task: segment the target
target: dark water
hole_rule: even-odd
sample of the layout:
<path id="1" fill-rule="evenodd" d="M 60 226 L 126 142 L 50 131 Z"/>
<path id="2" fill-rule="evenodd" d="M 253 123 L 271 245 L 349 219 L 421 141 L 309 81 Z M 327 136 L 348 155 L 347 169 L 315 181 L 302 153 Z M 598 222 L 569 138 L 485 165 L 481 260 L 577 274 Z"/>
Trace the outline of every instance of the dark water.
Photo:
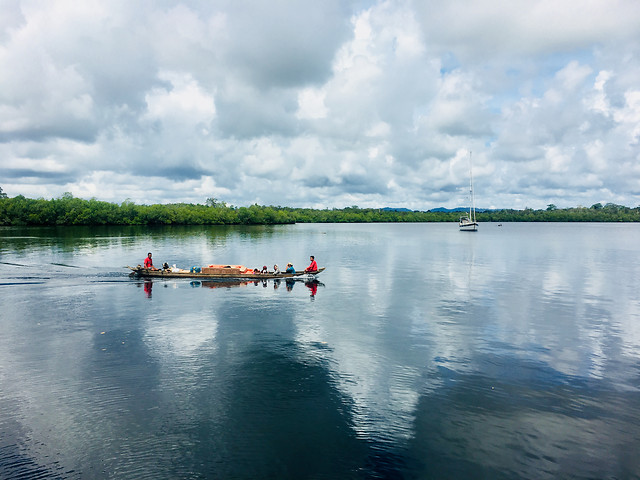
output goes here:
<path id="1" fill-rule="evenodd" d="M 0 229 L 0 479 L 326 478 L 457 479 L 640 478 L 640 297 L 638 288 L 640 224 L 481 224 L 479 233 L 458 232 L 456 224 L 392 224 L 388 225 L 303 225 L 276 227 L 139 229 L 133 228 Z M 301 270 L 312 253 L 326 270 L 316 283 L 224 283 L 177 280 L 147 282 L 129 278 L 123 266 L 141 263 L 149 250 L 156 261 L 186 267 L 211 263 L 238 263 L 253 267 L 291 262 Z"/>

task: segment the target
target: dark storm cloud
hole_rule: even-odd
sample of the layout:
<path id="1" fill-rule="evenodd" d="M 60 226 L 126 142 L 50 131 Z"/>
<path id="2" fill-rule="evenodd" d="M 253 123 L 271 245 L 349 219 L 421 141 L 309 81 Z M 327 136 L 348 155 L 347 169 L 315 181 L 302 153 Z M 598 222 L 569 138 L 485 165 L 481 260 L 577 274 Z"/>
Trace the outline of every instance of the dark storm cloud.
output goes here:
<path id="1" fill-rule="evenodd" d="M 253 97 L 233 98 L 221 96 L 217 104 L 219 118 L 217 125 L 221 133 L 226 136 L 248 139 L 256 137 L 275 135 L 287 137 L 294 135 L 298 128 L 298 123 L 293 114 L 297 105 L 295 97 L 283 91 L 281 95 L 271 94 L 265 97 L 260 92 L 252 92 Z"/>
<path id="2" fill-rule="evenodd" d="M 151 170 L 146 170 L 147 174 L 151 173 L 154 177 L 163 177 L 169 181 L 179 181 L 199 179 L 203 176 L 209 174 L 208 170 L 188 165 L 183 166 L 163 167 L 155 168 Z M 139 173 L 144 176 L 145 170 L 141 170 Z"/>
<path id="3" fill-rule="evenodd" d="M 304 186 L 311 188 L 319 188 L 335 186 L 337 184 L 331 180 L 327 177 L 321 176 L 316 176 L 314 177 L 309 177 L 304 180 Z"/>
<path id="4" fill-rule="evenodd" d="M 75 174 L 68 172 L 55 172 L 29 169 L 19 168 L 0 168 L 0 181 L 4 180 L 10 183 L 17 181 L 24 181 L 30 184 L 36 183 L 43 184 L 53 183 L 55 184 L 62 185 L 74 181 L 76 177 Z"/>
<path id="5" fill-rule="evenodd" d="M 50 125 L 34 126 L 11 132 L 0 132 L 0 143 L 4 143 L 20 141 L 39 142 L 54 138 L 63 138 L 85 143 L 89 143 L 95 141 L 99 130 L 93 125 L 77 121 L 79 122 L 69 122 L 65 124 L 54 124 Z"/>
<path id="6" fill-rule="evenodd" d="M 360 174 L 347 174 L 342 176 L 338 185 L 337 184 L 338 189 L 345 193 L 374 194 L 384 194 L 388 190 L 381 180 L 374 175 Z"/>
<path id="7" fill-rule="evenodd" d="M 350 15 L 350 1 L 329 0 L 325 2 L 304 1 L 262 2 L 245 2 L 233 3 L 228 15 L 228 25 L 229 33 L 234 39 L 227 52 L 229 65 L 239 70 L 240 76 L 244 77 L 259 88 L 280 88 L 322 83 L 331 76 L 331 67 L 337 48 L 345 42 L 352 33 L 349 21 Z"/>

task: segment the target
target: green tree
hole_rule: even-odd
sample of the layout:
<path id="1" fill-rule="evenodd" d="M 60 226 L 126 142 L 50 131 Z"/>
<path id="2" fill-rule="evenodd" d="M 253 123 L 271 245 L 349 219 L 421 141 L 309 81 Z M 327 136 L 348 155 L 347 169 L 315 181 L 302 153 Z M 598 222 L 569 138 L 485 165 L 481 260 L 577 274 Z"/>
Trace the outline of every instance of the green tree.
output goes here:
<path id="1" fill-rule="evenodd" d="M 261 224 L 316 223 L 383 222 L 457 222 L 460 212 L 438 212 L 398 211 L 359 207 L 354 205 L 342 208 L 319 209 L 253 205 L 249 207 L 233 207 L 214 198 L 207 199 L 207 205 L 178 203 L 170 204 L 136 205 L 128 199 L 119 205 L 93 199 L 87 200 L 76 198 L 69 192 L 50 200 L 40 199 L 28 199 L 21 195 L 9 199 L 0 188 L 0 225 L 208 225 Z M 481 222 L 640 222 L 640 207 L 632 208 L 611 203 L 604 205 L 597 203 L 590 208 L 580 207 L 560 209 L 550 203 L 546 209 L 536 210 L 527 207 L 523 210 L 508 209 L 479 212 L 477 218 Z"/>
<path id="2" fill-rule="evenodd" d="M 208 197 L 206 200 L 205 205 L 209 207 L 220 208 L 226 208 L 227 206 L 226 202 L 220 201 L 217 198 L 213 197 Z"/>

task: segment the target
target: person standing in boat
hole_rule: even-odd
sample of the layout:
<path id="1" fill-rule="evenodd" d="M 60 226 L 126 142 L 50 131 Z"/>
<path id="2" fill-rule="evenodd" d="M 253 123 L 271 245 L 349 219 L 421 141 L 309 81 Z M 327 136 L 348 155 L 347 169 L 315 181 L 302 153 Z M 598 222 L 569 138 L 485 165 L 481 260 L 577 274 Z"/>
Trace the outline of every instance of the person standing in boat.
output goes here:
<path id="1" fill-rule="evenodd" d="M 305 272 L 316 272 L 318 269 L 318 267 L 314 257 L 313 255 L 309 257 L 311 262 L 310 264 L 305 270 Z"/>
<path id="2" fill-rule="evenodd" d="M 150 251 L 144 261 L 144 268 L 147 269 L 153 270 L 157 270 L 158 269 L 153 266 L 152 255 L 152 254 Z"/>

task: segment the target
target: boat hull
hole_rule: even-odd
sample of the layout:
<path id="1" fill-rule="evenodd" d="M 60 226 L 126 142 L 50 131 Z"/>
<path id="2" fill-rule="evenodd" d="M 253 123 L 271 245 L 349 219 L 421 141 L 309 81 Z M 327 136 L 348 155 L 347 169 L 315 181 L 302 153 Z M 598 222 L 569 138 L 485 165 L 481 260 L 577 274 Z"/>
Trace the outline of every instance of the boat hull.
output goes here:
<path id="1" fill-rule="evenodd" d="M 475 223 L 471 222 L 472 223 L 460 223 L 459 226 L 460 231 L 477 231 L 478 225 L 479 224 Z"/>
<path id="2" fill-rule="evenodd" d="M 469 219 L 469 217 L 464 216 L 466 217 L 461 217 L 459 223 L 459 229 L 462 231 L 477 231 L 478 225 L 478 223 Z"/>
<path id="3" fill-rule="evenodd" d="M 192 279 L 196 278 L 203 279 L 243 279 L 250 280 L 273 279 L 282 279 L 309 276 L 315 276 L 325 270 L 325 268 L 321 268 L 314 272 L 309 272 L 299 271 L 295 273 L 278 273 L 280 274 L 268 273 L 263 274 L 247 273 L 200 273 L 188 271 L 174 272 L 169 269 L 155 270 L 147 269 L 140 267 L 135 267 L 127 266 L 132 272 L 132 274 L 142 277 L 157 278 L 187 278 Z"/>

